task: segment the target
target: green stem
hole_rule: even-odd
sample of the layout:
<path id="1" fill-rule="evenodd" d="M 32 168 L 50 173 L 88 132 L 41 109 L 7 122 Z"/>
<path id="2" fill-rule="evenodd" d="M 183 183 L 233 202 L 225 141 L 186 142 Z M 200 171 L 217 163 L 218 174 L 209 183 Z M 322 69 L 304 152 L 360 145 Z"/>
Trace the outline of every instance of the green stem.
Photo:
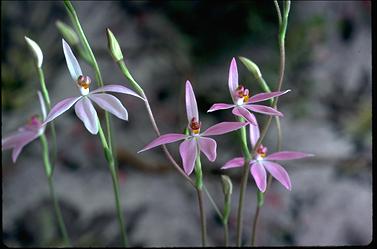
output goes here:
<path id="1" fill-rule="evenodd" d="M 239 134 L 240 134 L 241 146 L 243 154 L 245 161 L 243 169 L 241 184 L 240 191 L 238 207 L 237 220 L 237 246 L 241 246 L 242 238 L 242 231 L 243 223 L 242 225 L 243 217 L 243 208 L 245 192 L 246 190 L 249 173 L 249 162 L 251 158 L 251 157 L 247 143 L 246 128 L 242 127 Z M 244 121 L 242 117 L 237 119 L 241 122 L 243 122 Z"/>
<path id="2" fill-rule="evenodd" d="M 43 99 L 47 106 L 47 111 L 50 111 L 51 109 L 51 103 L 49 95 L 45 82 L 45 78 L 43 70 L 35 64 L 37 70 L 38 76 L 40 83 Z M 56 133 L 54 121 L 51 121 L 49 124 L 51 129 L 52 139 L 53 142 L 52 147 L 52 172 L 53 172 L 57 155 L 57 152 Z"/>
<path id="3" fill-rule="evenodd" d="M 55 212 L 57 218 L 60 231 L 66 246 L 71 246 L 70 239 L 69 239 L 65 224 L 62 216 L 60 207 L 55 193 L 54 188 L 52 172 L 51 164 L 49 158 L 49 154 L 48 143 L 46 138 L 44 134 L 43 133 L 40 137 L 43 153 L 43 157 L 45 172 L 48 179 L 48 184 L 50 192 L 51 200 L 52 198 Z"/>
<path id="4" fill-rule="evenodd" d="M 208 198 L 210 201 L 210 202 L 214 208 L 217 214 L 222 221 L 224 217 L 223 216 L 215 202 L 212 197 L 208 190 L 204 184 L 203 182 L 203 188 L 205 192 L 206 193 Z"/>
<path id="5" fill-rule="evenodd" d="M 202 192 L 203 184 L 203 178 L 201 165 L 200 156 L 200 152 L 198 148 L 198 153 L 195 162 L 195 179 L 196 177 L 195 185 L 197 192 L 198 201 L 199 207 L 201 224 L 201 228 L 202 246 L 206 246 L 206 218 L 204 209 Z"/>
<path id="6" fill-rule="evenodd" d="M 98 119 L 99 133 L 99 135 L 104 151 L 107 162 L 111 173 L 115 198 L 115 203 L 117 212 L 117 216 L 121 232 L 122 242 L 124 247 L 128 247 L 128 242 L 126 234 L 125 225 L 120 202 L 120 195 L 119 186 L 118 173 L 116 169 L 112 152 L 108 145 L 100 123 Z"/>
<path id="7" fill-rule="evenodd" d="M 224 232 L 224 243 L 225 247 L 228 247 L 229 245 L 229 237 L 228 226 L 228 222 L 223 222 Z"/>

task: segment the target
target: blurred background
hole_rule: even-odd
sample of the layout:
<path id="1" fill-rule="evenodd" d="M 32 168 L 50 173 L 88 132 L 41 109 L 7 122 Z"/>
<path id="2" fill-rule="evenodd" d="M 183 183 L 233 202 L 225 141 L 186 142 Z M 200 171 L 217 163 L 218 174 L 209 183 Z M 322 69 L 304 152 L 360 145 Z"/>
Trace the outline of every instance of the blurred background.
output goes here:
<path id="1" fill-rule="evenodd" d="M 316 154 L 314 158 L 283 162 L 290 175 L 293 187 L 291 193 L 274 180 L 260 217 L 256 244 L 268 246 L 353 245 L 368 244 L 372 237 L 371 40 L 371 1 L 294 1 L 291 6 L 286 42 L 286 73 L 283 88 L 293 90 L 279 100 L 279 109 L 286 115 L 281 120 L 283 135 L 283 150 L 296 150 Z M 192 82 L 197 99 L 204 130 L 219 121 L 234 121 L 231 111 L 206 112 L 214 102 L 230 102 L 227 83 L 229 65 L 232 57 L 244 56 L 257 63 L 271 89 L 276 89 L 278 76 L 279 58 L 277 39 L 278 21 L 273 1 L 226 2 L 215 5 L 206 1 L 98 1 L 72 2 L 100 66 L 105 83 L 129 85 L 108 53 L 105 29 L 109 26 L 121 45 L 127 66 L 134 77 L 144 89 L 150 101 L 161 133 L 182 132 L 187 124 L 184 103 L 184 83 L 188 79 Z M 122 204 L 131 246 L 200 246 L 200 225 L 195 190 L 172 168 L 159 147 L 141 154 L 135 153 L 156 137 L 142 102 L 131 96 L 117 95 L 129 110 L 129 122 L 124 122 L 112 117 L 115 130 L 119 165 Z M 57 19 L 71 25 L 62 2 L 1 1 L 1 79 L 2 133 L 3 137 L 26 123 L 30 116 L 40 113 L 36 91 L 39 85 L 32 58 L 24 39 L 25 34 L 38 43 L 44 54 L 43 68 L 52 103 L 77 94 L 77 90 L 69 75 L 61 47 L 61 37 L 55 25 Z M 98 137 L 90 135 L 71 109 L 56 120 L 58 155 L 54 179 L 69 235 L 76 246 L 116 246 L 121 244 L 115 209 L 111 178 Z M 3 242 L 8 246 L 54 246 L 62 244 L 44 172 L 39 140 L 27 145 L 15 164 L 11 162 L 10 150 L 2 152 L 2 180 Z M 226 173 L 231 177 L 234 186 L 232 211 L 229 224 L 231 244 L 235 242 L 236 216 L 241 170 L 221 171 L 220 167 L 228 160 L 242 154 L 234 133 L 216 137 L 218 144 L 218 157 L 214 163 L 202 158 L 206 185 L 221 208 L 223 199 L 219 175 Z M 222 225 L 209 201 L 205 198 L 209 245 L 223 245 Z M 245 201 L 244 242 L 249 244 L 252 220 L 256 205 L 255 184 L 250 177 Z M 263 91 L 241 62 L 237 60 L 240 79 L 254 94 Z M 276 146 L 276 127 L 273 122 L 264 143 L 272 153 Z M 168 146 L 179 163 L 178 142 Z M 94 77 L 94 73 L 84 61 L 79 60 L 84 72 Z M 267 117 L 258 115 L 259 123 L 263 124 Z"/>

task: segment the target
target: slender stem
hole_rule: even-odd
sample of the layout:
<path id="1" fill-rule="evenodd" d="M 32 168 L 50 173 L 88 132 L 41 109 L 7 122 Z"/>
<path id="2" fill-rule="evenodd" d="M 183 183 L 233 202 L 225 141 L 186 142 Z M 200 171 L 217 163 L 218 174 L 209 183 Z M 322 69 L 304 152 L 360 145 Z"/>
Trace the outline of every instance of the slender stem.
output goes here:
<path id="1" fill-rule="evenodd" d="M 212 197 L 208 190 L 204 184 L 203 182 L 203 188 L 208 197 L 208 199 L 209 199 L 217 214 L 221 220 L 223 220 L 223 216 L 220 211 L 218 207 Z"/>
<path id="2" fill-rule="evenodd" d="M 249 173 L 249 162 L 251 158 L 251 157 L 247 143 L 246 128 L 242 127 L 239 134 L 240 134 L 241 146 L 245 161 L 243 169 L 242 177 L 241 182 L 239 199 L 237 217 L 237 246 L 241 246 L 242 238 L 243 216 L 243 208 L 245 192 L 246 190 Z M 245 121 L 241 118 L 238 118 L 240 122 Z"/>
<path id="3" fill-rule="evenodd" d="M 54 208 L 58 223 L 61 234 L 66 245 L 67 246 L 71 246 L 70 239 L 69 239 L 65 224 L 62 216 L 60 207 L 55 193 L 54 188 L 52 172 L 51 164 L 49 158 L 48 142 L 44 134 L 43 133 L 40 137 L 41 145 L 42 143 L 43 156 L 44 166 L 46 175 L 48 179 L 48 184 L 51 198 L 53 201 Z"/>
<path id="4" fill-rule="evenodd" d="M 228 226 L 228 222 L 223 222 L 224 232 L 224 243 L 225 247 L 228 247 L 229 245 L 229 235 Z"/>
<path id="5" fill-rule="evenodd" d="M 253 232 L 251 238 L 251 246 L 254 246 L 255 244 L 256 234 L 258 219 L 260 211 L 260 208 L 262 208 L 258 205 L 257 204 L 256 211 L 253 223 L 253 230 L 252 230 Z"/>
<path id="6" fill-rule="evenodd" d="M 42 92 L 43 99 L 47 106 L 47 111 L 50 111 L 51 109 L 51 103 L 49 95 L 45 82 L 45 78 L 43 70 L 35 64 L 36 70 L 37 68 L 38 77 L 39 79 Z M 53 172 L 57 155 L 57 152 L 56 133 L 54 121 L 51 121 L 49 124 L 51 129 L 52 139 L 53 143 L 52 146 L 52 172 Z"/>
<path id="7" fill-rule="evenodd" d="M 202 190 L 198 188 L 196 188 L 197 192 L 198 201 L 200 213 L 201 226 L 201 230 L 202 246 L 205 247 L 206 245 L 206 221 L 204 208 L 203 203 Z"/>
<path id="8" fill-rule="evenodd" d="M 113 155 L 108 145 L 99 120 L 98 121 L 99 131 L 99 135 L 102 145 L 104 149 L 105 156 L 111 173 L 115 198 L 115 202 L 119 224 L 120 227 L 123 246 L 127 247 L 128 245 L 128 241 L 127 239 L 125 225 L 120 202 L 119 183 L 118 177 L 118 173 L 115 167 Z"/>

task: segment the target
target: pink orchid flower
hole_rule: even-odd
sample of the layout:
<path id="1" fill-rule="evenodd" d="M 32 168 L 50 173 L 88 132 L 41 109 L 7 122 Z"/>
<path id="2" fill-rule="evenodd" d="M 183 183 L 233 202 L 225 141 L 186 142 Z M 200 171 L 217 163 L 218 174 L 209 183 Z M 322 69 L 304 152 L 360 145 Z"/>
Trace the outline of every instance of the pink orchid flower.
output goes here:
<path id="1" fill-rule="evenodd" d="M 256 121 L 255 116 L 249 111 L 270 115 L 279 116 L 283 116 L 283 114 L 275 109 L 271 107 L 267 106 L 254 104 L 255 103 L 267 100 L 284 94 L 290 91 L 290 90 L 276 92 L 264 93 L 257 94 L 253 96 L 249 97 L 249 90 L 243 86 L 239 85 L 238 78 L 238 73 L 237 66 L 235 58 L 233 58 L 230 65 L 229 73 L 229 77 L 228 81 L 229 91 L 233 101 L 233 104 L 220 103 L 216 103 L 206 112 L 211 112 L 224 109 L 228 109 L 233 108 L 232 113 L 237 116 L 243 117 L 245 119 L 250 123 L 255 125 Z"/>
<path id="2" fill-rule="evenodd" d="M 98 124 L 97 122 L 98 118 L 97 113 L 92 103 L 92 100 L 94 102 L 103 109 L 124 120 L 128 120 L 128 113 L 126 109 L 117 98 L 109 94 L 103 92 L 107 91 L 127 94 L 135 96 L 144 100 L 143 98 L 133 91 L 121 85 L 107 85 L 90 92 L 89 87 L 91 80 L 89 76 L 84 76 L 82 73 L 81 68 L 69 45 L 62 39 L 63 49 L 67 65 L 72 78 L 80 90 L 81 96 L 66 98 L 55 105 L 51 110 L 44 123 L 50 122 L 51 121 L 65 112 L 74 105 L 76 114 L 83 123 L 89 132 L 93 134 L 98 134 Z"/>
<path id="3" fill-rule="evenodd" d="M 185 94 L 187 118 L 188 118 L 188 127 L 191 133 L 190 135 L 171 133 L 163 135 L 154 140 L 141 150 L 138 153 L 145 151 L 163 144 L 167 144 L 181 140 L 185 140 L 180 145 L 179 149 L 183 164 L 184 171 L 187 175 L 191 174 L 194 168 L 196 158 L 200 151 L 204 153 L 208 159 L 212 162 L 216 159 L 217 154 L 216 153 L 217 144 L 215 140 L 206 136 L 221 135 L 239 129 L 249 123 L 243 122 L 222 122 L 212 126 L 202 133 L 200 132 L 201 122 L 199 122 L 199 118 L 197 104 L 195 96 L 190 82 L 188 80 L 186 83 L 186 94 Z"/>
<path id="4" fill-rule="evenodd" d="M 267 177 L 266 170 L 286 188 L 291 191 L 291 181 L 289 176 L 286 170 L 279 164 L 272 161 L 301 159 L 302 158 L 313 156 L 314 155 L 301 152 L 293 151 L 282 151 L 273 153 L 267 156 L 267 148 L 260 144 L 256 151 L 256 155 L 254 159 L 250 161 L 250 171 L 255 181 L 258 188 L 261 192 L 265 192 L 267 186 L 267 182 L 266 177 Z M 237 157 L 227 162 L 221 169 L 228 169 L 232 168 L 241 167 L 244 165 L 244 157 Z M 250 139 L 251 143 L 254 147 L 260 135 L 258 126 L 254 126 L 250 125 Z"/>
<path id="5" fill-rule="evenodd" d="M 36 115 L 30 118 L 29 122 L 25 125 L 19 128 L 18 131 L 2 139 L 2 150 L 13 149 L 12 154 L 12 161 L 15 163 L 24 146 L 31 142 L 37 138 L 44 133 L 45 127 Z M 44 101 L 42 95 L 38 90 L 38 95 L 41 107 L 43 119 L 47 118 L 46 117 L 46 109 Z"/>

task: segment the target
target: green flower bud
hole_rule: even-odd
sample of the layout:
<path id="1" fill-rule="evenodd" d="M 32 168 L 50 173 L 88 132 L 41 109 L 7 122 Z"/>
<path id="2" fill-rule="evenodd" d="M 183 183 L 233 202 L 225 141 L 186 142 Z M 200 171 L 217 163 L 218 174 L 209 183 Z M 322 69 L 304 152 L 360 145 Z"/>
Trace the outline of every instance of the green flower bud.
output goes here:
<path id="1" fill-rule="evenodd" d="M 246 67 L 254 76 L 256 78 L 262 78 L 262 75 L 259 68 L 255 63 L 248 59 L 244 57 L 239 57 L 239 58 L 241 61 Z"/>
<path id="2" fill-rule="evenodd" d="M 123 55 L 120 47 L 118 42 L 113 34 L 109 28 L 107 28 L 107 29 L 108 47 L 110 51 L 111 56 L 113 57 L 116 62 L 123 60 Z"/>
<path id="3" fill-rule="evenodd" d="M 228 176 L 224 175 L 221 175 L 222 180 L 222 184 L 224 196 L 224 203 L 223 218 L 223 222 L 225 225 L 228 221 L 231 209 L 231 200 L 232 188 L 232 184 L 231 180 Z"/>
<path id="4" fill-rule="evenodd" d="M 41 50 L 38 44 L 29 38 L 25 36 L 25 39 L 30 49 L 34 56 L 36 63 L 39 68 L 41 68 L 43 61 L 43 55 Z"/>
<path id="5" fill-rule="evenodd" d="M 60 33 L 61 33 L 63 37 L 71 46 L 76 45 L 79 43 L 79 38 L 75 31 L 68 25 L 63 22 L 59 21 L 58 20 L 55 24 Z"/>

